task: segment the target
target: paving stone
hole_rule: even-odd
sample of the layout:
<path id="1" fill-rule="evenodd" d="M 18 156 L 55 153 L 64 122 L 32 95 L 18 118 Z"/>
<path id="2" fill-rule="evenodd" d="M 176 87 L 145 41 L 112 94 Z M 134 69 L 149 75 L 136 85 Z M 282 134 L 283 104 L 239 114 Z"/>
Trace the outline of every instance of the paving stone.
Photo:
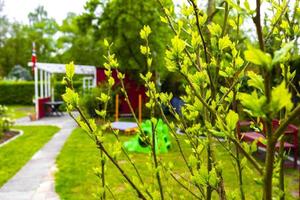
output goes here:
<path id="1" fill-rule="evenodd" d="M 21 170 L 4 185 L 0 190 L 0 200 L 59 200 L 59 196 L 56 194 L 55 189 L 54 174 L 57 169 L 56 167 L 55 160 L 61 149 L 66 140 L 76 125 L 72 119 L 66 114 L 61 117 L 50 117 L 44 118 L 40 120 L 31 122 L 27 117 L 20 119 L 16 121 L 17 125 L 54 125 L 60 127 L 60 131 L 55 134 L 50 141 L 41 148 L 31 159 Z"/>

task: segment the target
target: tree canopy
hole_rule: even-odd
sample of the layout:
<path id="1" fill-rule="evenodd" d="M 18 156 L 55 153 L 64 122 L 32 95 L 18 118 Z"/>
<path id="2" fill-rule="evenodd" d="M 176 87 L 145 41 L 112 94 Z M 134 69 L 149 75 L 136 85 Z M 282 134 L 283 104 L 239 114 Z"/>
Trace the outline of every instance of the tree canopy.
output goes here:
<path id="1" fill-rule="evenodd" d="M 161 22 L 160 17 L 163 14 L 156 0 L 143 1 L 123 0 L 100 1 L 94 0 L 89 0 L 85 7 L 86 13 L 81 16 L 79 20 L 80 28 L 84 31 L 92 31 L 95 39 L 99 44 L 103 43 L 103 38 L 106 38 L 114 44 L 113 49 L 119 59 L 121 70 L 129 72 L 133 77 L 138 73 L 146 71 L 146 60 L 140 51 L 141 40 L 138 39 L 141 28 L 146 24 L 150 26 L 155 31 L 148 41 L 153 51 L 153 65 L 156 71 L 160 73 L 161 76 L 165 76 L 165 72 L 163 66 L 163 62 L 164 52 L 166 48 L 165 43 L 170 40 L 171 34 L 170 29 Z M 166 1 L 168 6 L 173 5 L 171 1 Z"/>

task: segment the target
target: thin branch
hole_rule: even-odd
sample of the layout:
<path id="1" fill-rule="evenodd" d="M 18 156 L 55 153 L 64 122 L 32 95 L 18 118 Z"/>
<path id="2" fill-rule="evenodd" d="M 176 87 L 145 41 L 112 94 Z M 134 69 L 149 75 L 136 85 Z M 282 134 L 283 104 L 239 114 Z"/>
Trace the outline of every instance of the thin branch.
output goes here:
<path id="1" fill-rule="evenodd" d="M 230 93 L 239 82 L 239 79 L 238 78 L 234 80 L 234 81 L 227 92 L 221 97 L 217 104 L 218 105 L 222 104 L 224 100 Z M 249 65 L 249 62 L 247 62 L 243 68 L 238 72 L 237 72 L 236 76 L 238 77 L 240 73 L 247 69 Z"/>
<path id="2" fill-rule="evenodd" d="M 116 199 L 113 193 L 109 187 L 108 185 L 105 185 L 107 189 L 111 195 L 114 200 L 116 200 Z"/>
<path id="3" fill-rule="evenodd" d="M 187 160 L 183 152 L 183 150 L 179 141 L 179 138 L 178 138 L 176 133 L 171 126 L 169 121 L 166 117 L 162 109 L 162 107 L 160 103 L 158 102 L 161 113 L 162 116 L 168 127 L 171 131 L 172 135 L 175 137 L 175 141 L 176 141 L 178 148 L 179 146 L 179 151 L 181 155 L 184 160 L 184 161 L 192 176 L 194 176 L 193 170 L 191 166 L 189 165 Z M 202 195 L 204 196 L 204 192 L 202 188 L 197 184 L 196 185 L 196 186 Z"/>
<path id="4" fill-rule="evenodd" d="M 222 31 L 221 36 L 222 37 L 225 35 L 226 31 L 228 17 L 229 11 L 229 7 L 227 2 L 225 2 L 225 17 L 224 18 Z"/>
<path id="5" fill-rule="evenodd" d="M 277 141 L 280 136 L 284 133 L 284 131 L 289 124 L 292 120 L 300 115 L 300 105 L 298 105 L 290 114 L 280 125 L 276 130 L 273 135 L 273 140 Z"/>
<path id="6" fill-rule="evenodd" d="M 215 110 L 209 106 L 207 102 L 200 96 L 196 90 L 196 89 L 192 83 L 188 78 L 187 76 L 182 73 L 181 74 L 189 84 L 194 92 L 194 93 L 196 96 L 204 106 L 205 107 L 214 115 L 216 116 L 217 114 Z"/>
<path id="7" fill-rule="evenodd" d="M 104 153 L 115 166 L 119 171 L 122 175 L 128 182 L 137 193 L 139 198 L 146 200 L 146 198 L 142 192 L 139 189 L 133 182 L 125 172 L 120 166 L 116 160 L 107 152 L 102 143 L 102 142 L 96 139 L 96 144 L 100 150 L 102 150 Z M 79 113 L 85 123 L 88 127 L 90 131 L 90 132 L 94 133 L 94 131 L 91 126 L 87 119 L 83 114 L 83 113 L 79 107 L 77 106 L 76 105 L 76 109 Z"/>
<path id="8" fill-rule="evenodd" d="M 265 48 L 263 37 L 261 22 L 261 17 L 260 15 L 261 11 L 260 13 L 261 2 L 260 0 L 256 0 L 256 15 L 253 19 L 254 23 L 255 24 L 258 38 L 260 47 L 260 48 L 263 52 Z"/>
<path id="9" fill-rule="evenodd" d="M 277 26 L 284 14 L 285 14 L 289 4 L 289 2 L 288 2 L 283 10 L 280 14 L 280 15 L 272 27 L 271 32 L 270 30 L 265 38 L 265 42 L 267 42 L 270 38 L 270 37 L 273 33 L 275 28 L 277 28 Z"/>
<path id="10" fill-rule="evenodd" d="M 169 25 L 174 34 L 176 35 L 177 33 L 174 26 L 173 26 L 170 16 L 168 16 L 163 5 L 160 0 L 156 0 L 160 6 L 162 11 L 167 19 Z M 197 69 L 199 71 L 201 71 L 199 67 L 201 67 L 197 65 L 192 58 L 192 57 L 189 51 L 185 48 L 184 51 L 189 58 L 189 59 Z"/>
<path id="11" fill-rule="evenodd" d="M 206 42 L 204 38 L 203 34 L 200 27 L 199 17 L 198 14 L 199 16 L 199 11 L 198 7 L 194 1 L 195 0 L 188 0 L 193 7 L 194 13 L 196 20 L 196 24 L 198 32 L 201 38 L 202 43 L 204 50 L 205 60 L 208 65 L 209 62 L 207 50 L 207 47 Z"/>
<path id="12" fill-rule="evenodd" d="M 237 145 L 236 146 L 240 149 L 242 154 L 252 163 L 255 168 L 259 173 L 261 175 L 263 175 L 263 169 L 260 165 L 250 154 L 245 151 L 245 150 L 241 145 L 239 141 L 238 141 L 234 138 L 228 138 L 233 142 L 235 142 L 233 143 Z"/>
<path id="13" fill-rule="evenodd" d="M 171 171 L 170 173 L 171 177 L 183 188 L 196 198 L 198 199 L 202 199 L 202 198 L 198 196 L 186 186 L 177 179 Z"/>

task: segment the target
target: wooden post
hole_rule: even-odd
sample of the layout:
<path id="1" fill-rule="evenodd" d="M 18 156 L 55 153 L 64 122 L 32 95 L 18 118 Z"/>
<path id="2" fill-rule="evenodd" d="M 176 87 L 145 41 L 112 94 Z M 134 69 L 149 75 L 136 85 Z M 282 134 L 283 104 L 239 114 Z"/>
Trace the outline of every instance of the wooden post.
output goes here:
<path id="1" fill-rule="evenodd" d="M 116 94 L 115 105 L 116 103 L 115 108 L 115 121 L 118 121 L 119 111 L 119 96 L 120 95 Z"/>
<path id="2" fill-rule="evenodd" d="M 39 78 L 38 73 L 38 69 L 36 65 L 33 69 L 34 69 L 34 73 L 35 89 L 35 107 L 36 117 L 34 118 L 38 119 L 39 117 L 39 107 L 38 103 L 39 95 L 38 80 Z"/>
<path id="3" fill-rule="evenodd" d="M 138 113 L 139 123 L 143 122 L 142 121 L 142 96 L 140 93 L 139 95 L 138 99 L 139 97 L 138 102 Z"/>

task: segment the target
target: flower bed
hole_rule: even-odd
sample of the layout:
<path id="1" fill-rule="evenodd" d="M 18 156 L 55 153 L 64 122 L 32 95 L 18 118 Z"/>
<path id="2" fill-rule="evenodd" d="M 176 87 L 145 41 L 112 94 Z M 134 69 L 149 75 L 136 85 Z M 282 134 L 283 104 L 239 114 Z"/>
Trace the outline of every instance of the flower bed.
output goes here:
<path id="1" fill-rule="evenodd" d="M 9 130 L 11 131 L 7 131 L 2 134 L 2 137 L 0 137 L 0 147 L 9 142 L 17 137 L 21 135 L 21 131 L 15 130 Z"/>

